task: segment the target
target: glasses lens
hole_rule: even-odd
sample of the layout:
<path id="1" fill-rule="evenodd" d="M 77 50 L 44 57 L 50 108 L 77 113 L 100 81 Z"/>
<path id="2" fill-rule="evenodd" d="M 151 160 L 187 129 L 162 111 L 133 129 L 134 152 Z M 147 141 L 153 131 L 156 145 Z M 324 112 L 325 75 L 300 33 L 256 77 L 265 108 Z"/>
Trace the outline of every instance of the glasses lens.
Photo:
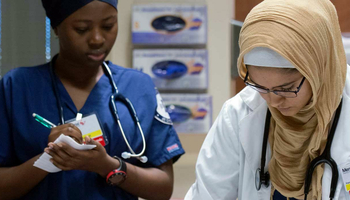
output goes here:
<path id="1" fill-rule="evenodd" d="M 268 93 L 268 90 L 264 89 L 261 88 L 247 82 L 245 84 L 255 90 L 259 92 L 260 93 L 264 93 L 264 94 Z"/>
<path id="2" fill-rule="evenodd" d="M 282 92 L 278 91 L 273 93 L 276 93 L 274 94 L 284 97 L 289 98 L 293 98 L 297 97 L 297 94 L 294 92 Z"/>

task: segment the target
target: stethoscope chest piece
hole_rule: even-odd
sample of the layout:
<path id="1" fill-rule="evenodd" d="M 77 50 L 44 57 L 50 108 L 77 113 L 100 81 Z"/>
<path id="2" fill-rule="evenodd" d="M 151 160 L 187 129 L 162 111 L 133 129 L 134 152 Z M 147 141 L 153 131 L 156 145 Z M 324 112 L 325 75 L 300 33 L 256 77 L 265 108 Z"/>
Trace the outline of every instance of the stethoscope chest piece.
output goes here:
<path id="1" fill-rule="evenodd" d="M 260 168 L 259 167 L 256 171 L 255 176 L 255 185 L 257 190 L 259 191 L 261 189 L 261 185 L 263 184 L 267 187 L 269 187 L 269 182 L 270 184 L 269 179 L 270 177 L 268 172 L 262 173 Z"/>

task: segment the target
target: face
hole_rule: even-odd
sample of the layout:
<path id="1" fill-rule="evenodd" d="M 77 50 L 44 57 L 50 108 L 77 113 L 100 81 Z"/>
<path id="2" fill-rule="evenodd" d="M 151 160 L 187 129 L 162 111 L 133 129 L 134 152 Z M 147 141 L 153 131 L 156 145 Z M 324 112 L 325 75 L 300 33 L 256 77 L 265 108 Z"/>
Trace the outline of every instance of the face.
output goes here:
<path id="1" fill-rule="evenodd" d="M 265 67 L 249 66 L 248 69 L 250 79 L 254 84 L 273 90 L 296 91 L 301 82 L 304 76 L 296 70 L 291 71 L 291 70 L 275 68 Z M 277 95 L 272 92 L 266 94 L 260 93 L 260 94 L 266 101 L 268 105 L 277 109 L 285 116 L 293 116 L 299 112 L 304 106 L 308 104 L 312 96 L 312 90 L 309 83 L 306 78 L 298 93 L 296 98 L 288 98 Z"/>
<path id="2" fill-rule="evenodd" d="M 117 10 L 112 6 L 106 3 L 99 1 L 92 1 L 92 2 L 79 9 L 64 20 L 59 26 L 55 28 L 55 32 L 59 39 L 60 47 L 60 57 L 69 62 L 84 66 L 98 66 L 103 62 L 113 46 L 117 36 L 118 30 L 118 25 Z"/>

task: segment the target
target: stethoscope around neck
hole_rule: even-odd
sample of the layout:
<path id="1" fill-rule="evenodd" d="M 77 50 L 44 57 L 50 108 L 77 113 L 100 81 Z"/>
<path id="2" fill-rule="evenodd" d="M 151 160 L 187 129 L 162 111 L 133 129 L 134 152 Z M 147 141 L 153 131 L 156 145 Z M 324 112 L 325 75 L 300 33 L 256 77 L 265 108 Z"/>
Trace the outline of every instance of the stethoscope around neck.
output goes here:
<path id="1" fill-rule="evenodd" d="M 124 152 L 120 155 L 125 159 L 128 159 L 132 157 L 139 159 L 142 163 L 146 163 L 149 159 L 145 156 L 143 156 L 146 148 L 146 144 L 144 134 L 135 110 L 133 105 L 129 99 L 125 97 L 119 92 L 115 82 L 113 79 L 112 74 L 106 62 L 102 62 L 103 68 L 105 73 L 109 79 L 112 86 L 112 94 L 110 97 L 110 108 L 122 134 L 124 140 L 130 152 Z M 119 116 L 117 107 L 115 103 L 117 101 L 122 102 L 128 109 L 130 113 L 133 120 L 137 126 L 139 130 L 140 134 L 142 138 L 143 147 L 140 153 L 136 154 L 133 150 L 128 141 L 126 137 L 120 121 L 120 117 Z M 53 60 L 50 63 L 50 73 L 52 81 L 55 96 L 57 100 L 57 104 L 59 111 L 61 124 L 65 124 L 65 121 L 63 113 L 63 109 L 58 89 L 56 78 L 54 74 L 53 65 Z"/>
<path id="2" fill-rule="evenodd" d="M 324 163 L 328 164 L 332 170 L 332 175 L 330 193 L 330 200 L 333 200 L 338 180 L 339 174 L 336 162 L 332 158 L 330 154 L 330 150 L 334 135 L 339 119 L 341 111 L 342 105 L 342 99 L 337 109 L 331 129 L 327 139 L 326 147 L 321 155 L 312 160 L 308 167 L 305 179 L 304 190 L 304 200 L 306 200 L 308 195 L 312 177 L 313 172 L 316 167 L 321 164 Z M 270 176 L 268 171 L 264 172 L 265 163 L 266 159 L 266 154 L 267 144 L 271 114 L 268 108 L 265 123 L 263 142 L 262 147 L 261 162 L 261 166 L 256 170 L 255 179 L 255 185 L 257 190 L 259 191 L 262 185 L 269 186 L 270 182 Z"/>

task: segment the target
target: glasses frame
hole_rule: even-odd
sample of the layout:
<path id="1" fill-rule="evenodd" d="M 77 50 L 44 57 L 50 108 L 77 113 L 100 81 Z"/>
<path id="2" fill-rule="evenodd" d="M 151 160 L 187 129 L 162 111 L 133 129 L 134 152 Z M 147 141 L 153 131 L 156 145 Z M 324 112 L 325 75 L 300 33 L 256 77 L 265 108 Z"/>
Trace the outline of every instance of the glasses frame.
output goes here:
<path id="1" fill-rule="evenodd" d="M 275 94 L 276 95 L 281 96 L 287 98 L 296 98 L 297 96 L 297 94 L 300 90 L 305 80 L 305 78 L 304 76 L 297 89 L 298 90 L 292 91 L 275 90 L 271 90 L 262 86 L 258 85 L 255 85 L 251 84 L 247 81 L 248 77 L 248 70 L 244 79 L 244 82 L 246 86 L 248 86 L 257 91 L 260 93 L 267 94 L 271 92 Z M 279 92 L 288 93 L 293 93 L 296 95 L 292 97 L 290 97 L 284 96 L 278 93 L 281 93 Z M 260 89 L 262 90 L 257 90 L 257 88 Z M 267 92 L 262 92 L 265 91 Z"/>

